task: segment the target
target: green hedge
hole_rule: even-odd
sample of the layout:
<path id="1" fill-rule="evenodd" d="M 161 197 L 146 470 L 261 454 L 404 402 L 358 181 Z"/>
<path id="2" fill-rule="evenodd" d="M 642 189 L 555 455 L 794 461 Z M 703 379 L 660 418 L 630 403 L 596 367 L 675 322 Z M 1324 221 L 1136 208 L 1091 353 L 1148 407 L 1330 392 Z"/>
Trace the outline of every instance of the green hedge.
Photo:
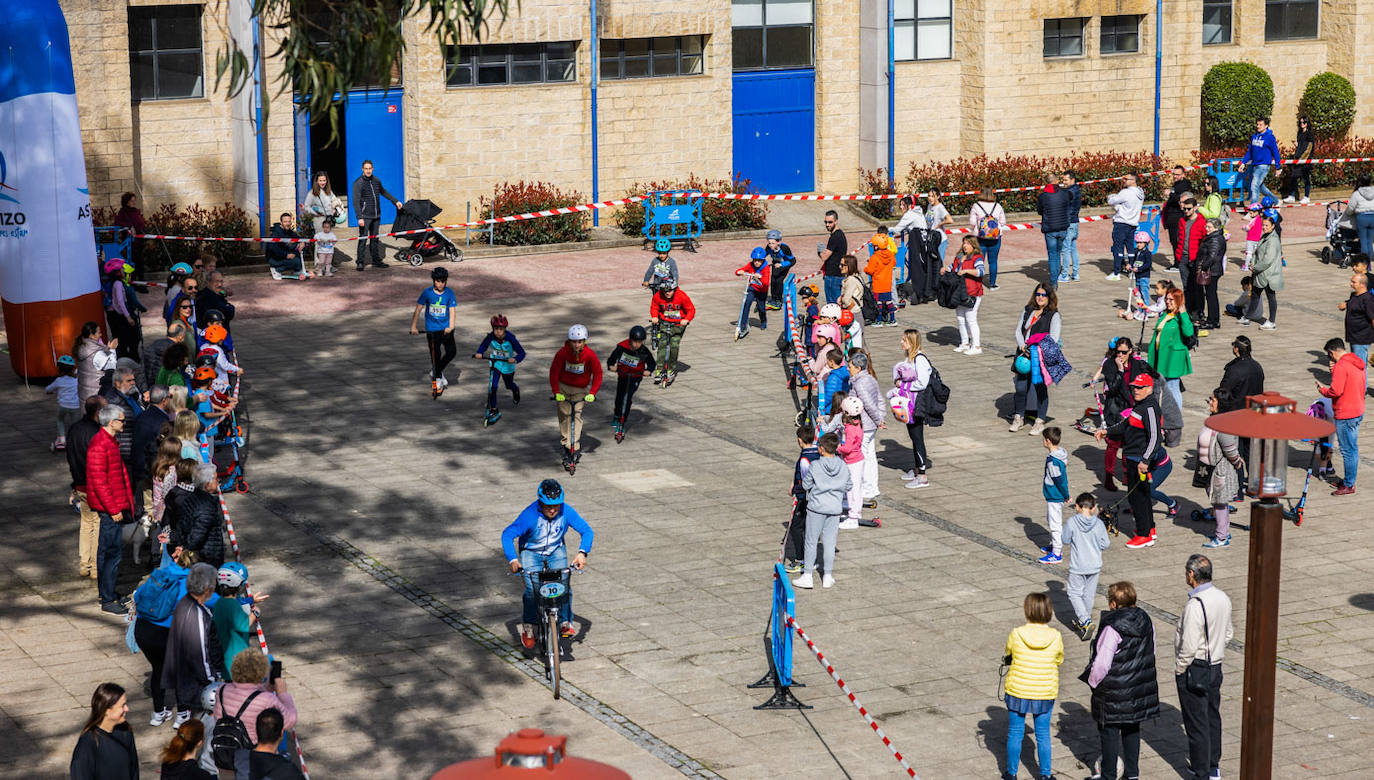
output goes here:
<path id="1" fill-rule="evenodd" d="M 767 201 L 716 199 L 703 199 L 703 219 L 706 232 L 767 228 Z M 718 193 L 729 192 L 744 194 L 753 192 L 750 180 L 736 176 L 732 179 L 701 179 L 695 174 L 690 174 L 685 180 L 635 183 L 621 196 L 626 198 L 643 195 L 649 191 L 690 190 Z M 645 223 L 645 210 L 642 201 L 618 207 L 612 218 L 619 230 L 626 235 L 640 235 Z"/>
<path id="2" fill-rule="evenodd" d="M 1213 142 L 1221 146 L 1246 142 L 1254 132 L 1254 123 L 1257 118 L 1271 116 L 1274 103 L 1274 91 L 1272 79 L 1263 68 L 1248 62 L 1222 62 L 1213 66 L 1204 77 L 1201 94 L 1203 124 L 1206 135 Z"/>
<path id="3" fill-rule="evenodd" d="M 1335 139 L 1344 137 L 1353 123 L 1356 110 L 1356 93 L 1350 81 L 1336 73 L 1326 72 L 1313 76 L 1307 83 L 1299 105 L 1299 114 L 1308 116 L 1313 134 L 1318 138 Z"/>

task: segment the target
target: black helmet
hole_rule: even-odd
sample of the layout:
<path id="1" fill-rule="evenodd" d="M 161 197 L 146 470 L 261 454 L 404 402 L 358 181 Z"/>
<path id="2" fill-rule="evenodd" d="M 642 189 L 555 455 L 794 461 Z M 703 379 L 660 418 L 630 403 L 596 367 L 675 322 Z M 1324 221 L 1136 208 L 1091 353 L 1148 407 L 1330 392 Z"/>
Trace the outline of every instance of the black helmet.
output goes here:
<path id="1" fill-rule="evenodd" d="M 432 280 L 438 282 L 447 282 L 449 274 L 446 268 L 442 266 L 438 266 L 432 270 L 431 275 Z"/>
<path id="2" fill-rule="evenodd" d="M 564 501 L 563 490 L 561 485 L 557 480 L 551 479 L 544 479 L 539 485 L 537 489 L 537 500 L 540 504 L 548 506 L 562 505 Z"/>
<path id="3" fill-rule="evenodd" d="M 212 309 L 214 308 L 206 310 L 204 318 L 206 324 L 213 323 L 223 323 L 225 320 L 224 314 L 218 309 Z"/>
<path id="4" fill-rule="evenodd" d="M 202 367 L 206 366 L 214 368 L 217 364 L 217 358 L 214 354 L 204 353 L 197 356 L 194 362 L 194 366 L 198 367 Z"/>
<path id="5" fill-rule="evenodd" d="M 629 339 L 633 341 L 644 341 L 647 337 L 647 331 L 643 326 L 637 325 L 631 328 L 629 332 Z"/>

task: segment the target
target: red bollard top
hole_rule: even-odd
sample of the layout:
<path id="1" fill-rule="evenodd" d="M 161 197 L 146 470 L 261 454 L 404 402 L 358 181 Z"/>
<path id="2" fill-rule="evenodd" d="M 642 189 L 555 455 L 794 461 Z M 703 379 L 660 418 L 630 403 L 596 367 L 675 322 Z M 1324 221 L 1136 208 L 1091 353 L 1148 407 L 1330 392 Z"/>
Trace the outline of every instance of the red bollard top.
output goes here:
<path id="1" fill-rule="evenodd" d="M 488 759 L 474 759 L 445 767 L 432 776 L 429 780 L 495 780 L 507 778 L 554 778 L 558 780 L 630 780 L 630 775 L 607 764 L 566 755 L 567 736 L 548 736 L 540 729 L 528 728 L 509 734 L 500 742 L 495 751 L 495 761 Z"/>

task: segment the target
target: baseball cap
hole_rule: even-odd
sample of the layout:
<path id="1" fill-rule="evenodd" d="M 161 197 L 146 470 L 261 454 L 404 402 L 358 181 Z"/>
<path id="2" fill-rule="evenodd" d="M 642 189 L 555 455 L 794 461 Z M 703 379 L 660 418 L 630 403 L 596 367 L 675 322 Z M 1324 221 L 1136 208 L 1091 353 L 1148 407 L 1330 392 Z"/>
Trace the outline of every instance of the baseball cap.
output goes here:
<path id="1" fill-rule="evenodd" d="M 1141 373 L 1137 375 L 1131 380 L 1130 385 L 1133 387 L 1146 387 L 1153 388 L 1154 384 L 1153 378 L 1148 374 Z"/>

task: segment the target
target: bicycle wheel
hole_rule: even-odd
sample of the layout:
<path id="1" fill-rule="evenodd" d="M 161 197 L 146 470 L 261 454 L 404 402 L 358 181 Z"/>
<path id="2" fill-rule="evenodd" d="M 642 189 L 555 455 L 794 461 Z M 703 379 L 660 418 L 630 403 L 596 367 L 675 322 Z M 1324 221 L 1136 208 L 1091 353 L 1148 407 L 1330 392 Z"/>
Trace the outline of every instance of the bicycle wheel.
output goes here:
<path id="1" fill-rule="evenodd" d="M 560 636 L 558 622 L 558 616 L 556 610 L 551 610 L 547 613 L 546 644 L 546 670 L 552 685 L 554 699 L 560 699 Z"/>

